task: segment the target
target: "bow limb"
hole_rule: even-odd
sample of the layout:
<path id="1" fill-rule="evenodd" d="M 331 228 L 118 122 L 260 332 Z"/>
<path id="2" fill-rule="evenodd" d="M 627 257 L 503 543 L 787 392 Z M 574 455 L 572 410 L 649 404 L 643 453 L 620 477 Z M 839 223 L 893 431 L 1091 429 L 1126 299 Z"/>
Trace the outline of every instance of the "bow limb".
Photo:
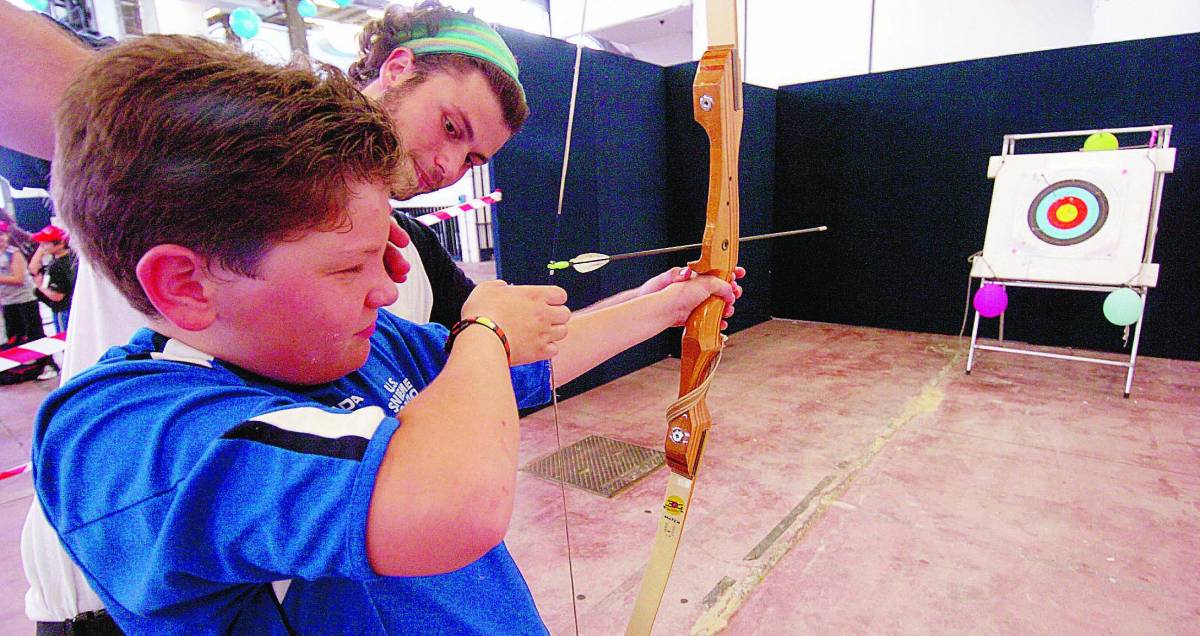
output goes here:
<path id="1" fill-rule="evenodd" d="M 626 634 L 631 636 L 651 633 L 686 520 L 708 429 L 712 423 L 705 397 L 725 341 L 720 329 L 725 303 L 714 296 L 696 307 L 688 318 L 682 338 L 679 398 L 667 412 L 666 458 L 671 471 L 662 514 L 651 555 Z M 688 265 L 694 271 L 732 281 L 737 261 L 739 234 L 738 168 L 742 118 L 742 104 L 735 3 L 709 1 L 709 48 L 700 60 L 693 86 L 693 102 L 696 121 L 706 130 L 710 141 L 709 182 L 705 229 L 700 258 Z"/>

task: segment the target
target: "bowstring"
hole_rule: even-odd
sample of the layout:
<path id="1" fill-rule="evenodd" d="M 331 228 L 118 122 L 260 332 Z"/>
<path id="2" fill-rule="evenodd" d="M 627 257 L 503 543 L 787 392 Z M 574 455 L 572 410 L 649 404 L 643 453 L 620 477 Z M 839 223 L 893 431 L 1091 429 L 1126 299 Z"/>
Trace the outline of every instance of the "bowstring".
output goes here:
<path id="1" fill-rule="evenodd" d="M 567 177 L 582 55 L 583 45 L 577 41 L 572 81 L 559 191 L 551 247 L 551 261 L 555 260 L 558 251 L 561 223 L 561 217 L 564 204 L 565 185 Z M 560 478 L 560 492 L 562 504 L 564 532 L 567 550 L 572 609 L 575 634 L 579 636 L 579 624 L 576 588 L 575 584 L 567 502 L 565 491 L 565 479 Z M 550 360 L 550 379 L 556 441 L 558 452 L 563 448 L 559 421 L 558 394 L 553 361 Z M 579 33 L 581 37 L 585 31 L 587 0 L 583 0 Z M 555 271 L 549 268 L 548 278 L 552 279 Z"/>

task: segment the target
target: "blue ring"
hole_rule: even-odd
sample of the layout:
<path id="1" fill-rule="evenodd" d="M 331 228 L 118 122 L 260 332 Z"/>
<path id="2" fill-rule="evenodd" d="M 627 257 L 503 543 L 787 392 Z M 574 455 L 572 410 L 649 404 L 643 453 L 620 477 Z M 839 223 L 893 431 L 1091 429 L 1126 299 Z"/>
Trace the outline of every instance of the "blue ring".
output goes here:
<path id="1" fill-rule="evenodd" d="M 1029 208 L 1027 220 L 1030 229 L 1037 238 L 1052 245 L 1063 246 L 1081 243 L 1095 235 L 1103 226 L 1108 216 L 1109 208 L 1108 199 L 1100 188 L 1089 182 L 1078 180 L 1064 180 L 1049 185 L 1035 196 Z M 1049 207 L 1056 201 L 1067 196 L 1078 197 L 1088 207 L 1087 216 L 1079 226 L 1067 229 L 1056 228 L 1049 222 Z"/>

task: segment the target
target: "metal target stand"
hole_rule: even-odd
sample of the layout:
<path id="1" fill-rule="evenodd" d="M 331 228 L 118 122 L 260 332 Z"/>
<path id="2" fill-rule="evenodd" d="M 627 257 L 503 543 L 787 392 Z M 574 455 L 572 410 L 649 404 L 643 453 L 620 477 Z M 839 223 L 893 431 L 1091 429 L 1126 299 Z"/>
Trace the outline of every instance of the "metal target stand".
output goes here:
<path id="1" fill-rule="evenodd" d="M 1150 199 L 1150 204 L 1140 268 L 1132 278 L 1119 284 L 1102 284 L 1045 280 L 1032 280 L 998 275 L 983 258 L 974 258 L 970 277 L 980 279 L 980 286 L 991 283 L 1012 287 L 1019 287 L 1108 293 L 1123 288 L 1132 289 L 1140 298 L 1143 310 L 1133 325 L 1134 334 L 1128 362 L 1092 357 L 1045 352 L 1011 346 L 978 344 L 978 335 L 981 314 L 975 310 L 970 347 L 966 364 L 966 374 L 971 373 L 975 360 L 976 350 L 994 351 L 1127 368 L 1123 397 L 1130 396 L 1141 333 L 1145 315 L 1144 309 L 1149 288 L 1157 284 L 1158 265 L 1152 262 L 1163 185 L 1165 174 L 1173 170 L 1174 149 L 1170 147 L 1171 125 L 1155 126 L 1026 134 L 1005 135 L 1001 155 L 990 159 L 988 173 L 989 178 L 995 178 L 1005 159 L 1016 154 L 1015 145 L 1018 140 L 1086 136 L 1104 132 L 1116 134 L 1135 133 L 1150 133 L 1150 141 L 1143 147 L 1162 163 L 1156 163 Z M 1003 342 L 1003 312 L 1000 318 L 999 342 Z"/>

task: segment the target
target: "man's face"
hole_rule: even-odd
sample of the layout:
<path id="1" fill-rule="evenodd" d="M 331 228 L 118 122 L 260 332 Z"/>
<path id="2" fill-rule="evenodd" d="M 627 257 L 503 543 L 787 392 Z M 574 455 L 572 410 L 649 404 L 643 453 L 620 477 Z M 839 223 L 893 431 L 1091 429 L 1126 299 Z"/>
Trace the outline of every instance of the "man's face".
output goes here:
<path id="1" fill-rule="evenodd" d="M 383 256 L 390 229 L 389 188 L 384 185 L 349 181 L 348 220 L 335 230 L 309 233 L 301 239 L 276 245 L 262 258 L 255 278 L 222 271 L 218 295 L 218 323 L 222 323 L 224 350 L 213 354 L 264 377 L 295 384 L 317 384 L 335 380 L 361 367 L 368 357 L 378 309 L 394 303 L 397 297 L 397 287 L 385 270 Z"/>
<path id="2" fill-rule="evenodd" d="M 484 164 L 513 136 L 505 122 L 500 105 L 482 73 L 474 70 L 464 73 L 433 71 L 417 85 L 394 84 L 383 94 L 383 103 L 398 129 L 416 171 L 418 180 L 418 193 L 430 192 L 454 184 L 473 166 Z"/>

